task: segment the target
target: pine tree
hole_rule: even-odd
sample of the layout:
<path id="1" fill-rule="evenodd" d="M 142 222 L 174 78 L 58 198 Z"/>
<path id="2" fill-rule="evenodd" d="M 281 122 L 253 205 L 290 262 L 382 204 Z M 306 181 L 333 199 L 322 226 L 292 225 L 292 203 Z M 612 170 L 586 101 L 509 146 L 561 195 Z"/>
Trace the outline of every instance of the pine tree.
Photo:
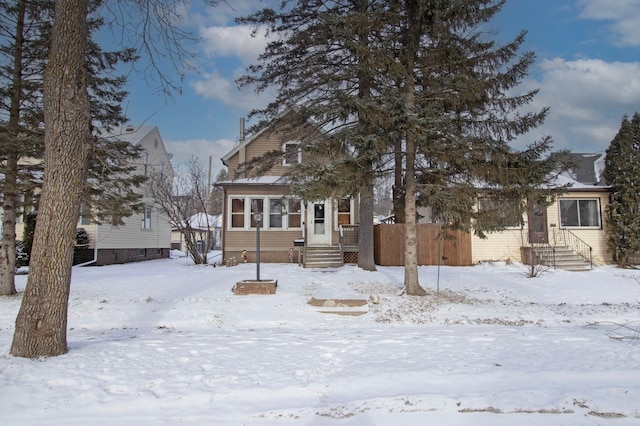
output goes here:
<path id="1" fill-rule="evenodd" d="M 608 246 L 614 260 L 622 267 L 629 267 L 637 262 L 637 256 L 640 251 L 640 114 L 636 112 L 630 120 L 625 116 L 622 121 L 620 129 L 611 142 L 606 154 L 604 177 L 607 184 L 611 186 L 611 191 L 610 203 L 607 208 L 608 225 L 607 229 L 608 239 Z"/>
<path id="2" fill-rule="evenodd" d="M 394 44 L 398 45 L 399 66 L 397 73 L 389 73 L 389 81 L 397 84 L 388 89 L 392 95 L 389 102 L 389 133 L 403 142 L 404 168 L 402 192 L 405 215 L 405 289 L 408 294 L 424 294 L 418 281 L 415 225 L 418 205 L 426 205 L 436 218 L 454 228 L 472 229 L 479 235 L 505 229 L 504 211 L 480 212 L 475 208 L 479 196 L 508 202 L 513 206 L 512 216 L 520 217 L 530 203 L 547 204 L 562 188 L 555 188 L 552 179 L 561 170 L 560 155 L 549 155 L 550 137 L 534 143 L 523 152 L 516 152 L 508 145 L 514 139 L 541 124 L 548 110 L 519 115 L 518 109 L 532 100 L 537 91 L 532 91 L 515 97 L 508 93 L 522 80 L 535 57 L 530 51 L 518 57 L 518 51 L 524 40 L 524 32 L 511 42 L 501 45 L 487 38 L 483 30 L 494 15 L 502 8 L 504 1 L 486 0 L 435 1 L 407 0 L 396 3 L 398 15 Z"/>
<path id="3" fill-rule="evenodd" d="M 8 118 L 7 124 L 0 129 L 3 142 L 0 146 L 0 165 L 3 176 L 0 186 L 3 196 L 3 236 L 0 254 L 0 294 L 15 294 L 14 274 L 15 268 L 15 225 L 18 214 L 27 207 L 36 189 L 41 183 L 42 163 L 20 160 L 25 158 L 41 159 L 43 154 L 42 113 L 42 77 L 50 46 L 52 22 L 54 18 L 53 1 L 21 0 L 14 5 L 2 3 L 4 28 L 13 30 L 11 36 L 5 33 L 0 51 L 3 55 L 0 77 L 1 110 Z M 136 160 L 140 158 L 141 148 L 125 142 L 100 137 L 98 132 L 94 140 L 96 148 L 90 164 L 87 184 L 82 196 L 83 209 L 93 218 L 116 225 L 122 224 L 122 218 L 140 210 L 142 204 L 137 189 L 145 178 L 134 173 Z M 103 51 L 90 36 L 87 52 L 88 77 L 92 121 L 95 131 L 107 131 L 125 122 L 122 103 L 127 94 L 123 88 L 126 81 L 124 76 L 114 75 L 117 65 L 134 61 L 136 57 L 132 48 L 114 52 Z M 94 33 L 104 25 L 102 19 L 96 17 L 87 21 L 90 33 Z M 90 6 L 93 11 L 100 6 L 101 1 L 94 0 Z"/>
<path id="4" fill-rule="evenodd" d="M 425 295 L 418 281 L 417 264 L 416 217 L 418 203 L 428 206 L 436 216 L 457 228 L 472 229 L 478 234 L 504 229 L 500 211 L 478 213 L 474 207 L 480 190 L 485 197 L 509 201 L 515 205 L 515 213 L 523 213 L 529 203 L 545 204 L 563 188 L 554 188 L 551 179 L 560 171 L 558 157 L 549 154 L 551 138 L 535 142 L 523 152 L 514 152 L 509 145 L 514 139 L 541 124 L 547 114 L 547 109 L 521 115 L 517 110 L 531 101 L 537 90 L 513 97 L 508 94 L 524 77 L 534 58 L 532 52 L 517 56 L 525 34 L 502 46 L 487 38 L 484 30 L 489 21 L 505 4 L 500 0 L 450 0 L 358 1 L 334 2 L 301 0 L 280 13 L 267 9 L 240 22 L 266 25 L 282 37 L 268 45 L 258 64 L 250 68 L 251 75 L 239 80 L 242 85 L 256 84 L 259 91 L 272 85 L 278 88 L 277 99 L 259 114 L 272 119 L 285 108 L 294 106 L 303 119 L 310 118 L 327 132 L 311 135 L 304 147 L 329 164 L 301 164 L 295 170 L 299 191 L 309 197 L 336 193 L 336 187 L 348 193 L 365 192 L 369 183 L 393 162 L 395 170 L 396 213 L 404 212 L 405 232 L 405 291 L 413 295 Z M 361 217 L 360 225 L 371 223 L 371 217 Z M 367 182 L 356 189 L 352 182 Z"/>
<path id="5" fill-rule="evenodd" d="M 372 43 L 375 34 L 383 31 L 386 20 L 386 2 L 367 0 L 351 0 L 343 2 L 316 0 L 283 1 L 285 8 L 278 12 L 268 8 L 248 17 L 240 19 L 239 22 L 268 27 L 268 31 L 279 34 L 280 40 L 268 44 L 257 65 L 251 66 L 248 74 L 239 79 L 240 86 L 255 85 L 258 91 L 276 86 L 278 93 L 276 98 L 267 108 L 250 113 L 264 118 L 253 131 L 278 118 L 285 111 L 293 109 L 296 115 L 285 115 L 289 128 L 298 131 L 302 151 L 308 154 L 304 163 L 294 167 L 288 176 L 296 193 L 306 200 L 349 197 L 358 194 L 360 200 L 358 265 L 365 270 L 375 270 L 373 255 L 373 187 L 377 171 L 389 149 L 389 142 L 380 125 L 385 120 L 384 113 L 376 99 L 376 80 L 385 64 L 379 64 L 387 57 L 380 49 L 381 45 Z M 278 161 L 280 153 L 274 151 L 261 158 L 257 174 Z M 258 164 L 247 164 L 247 169 Z"/>

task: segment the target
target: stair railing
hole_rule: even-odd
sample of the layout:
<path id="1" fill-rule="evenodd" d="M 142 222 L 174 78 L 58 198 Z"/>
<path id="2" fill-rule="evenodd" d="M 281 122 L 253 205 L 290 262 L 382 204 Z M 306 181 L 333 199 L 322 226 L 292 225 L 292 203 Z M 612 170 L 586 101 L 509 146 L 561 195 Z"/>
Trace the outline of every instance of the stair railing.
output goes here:
<path id="1" fill-rule="evenodd" d="M 531 248 L 532 252 L 532 256 L 538 257 L 537 259 L 533 258 L 529 260 L 532 262 L 537 262 L 535 263 L 542 262 L 540 258 L 543 252 L 551 252 L 552 262 L 552 267 L 556 270 L 556 248 L 552 245 L 548 243 L 530 243 Z"/>
<path id="2" fill-rule="evenodd" d="M 567 229 L 554 229 L 553 236 L 555 245 L 563 245 L 570 248 L 589 263 L 591 268 L 593 267 L 592 247 L 569 230 Z"/>
<path id="3" fill-rule="evenodd" d="M 339 245 L 341 256 L 341 260 L 342 258 L 344 262 L 344 230 L 342 225 L 339 225 Z"/>

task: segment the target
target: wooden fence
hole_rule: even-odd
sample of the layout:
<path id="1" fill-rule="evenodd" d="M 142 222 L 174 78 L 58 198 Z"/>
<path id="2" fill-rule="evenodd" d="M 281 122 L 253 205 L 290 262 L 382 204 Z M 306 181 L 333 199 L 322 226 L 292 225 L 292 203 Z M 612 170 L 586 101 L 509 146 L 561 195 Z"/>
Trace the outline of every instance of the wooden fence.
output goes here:
<path id="1" fill-rule="evenodd" d="M 458 266 L 468 266 L 472 264 L 471 241 L 471 236 L 468 232 L 448 230 L 446 237 L 441 238 L 442 224 L 417 224 L 418 253 L 418 265 L 437 265 L 439 255 L 441 265 Z M 404 224 L 382 224 L 374 226 L 374 259 L 376 264 L 383 266 L 404 266 Z"/>

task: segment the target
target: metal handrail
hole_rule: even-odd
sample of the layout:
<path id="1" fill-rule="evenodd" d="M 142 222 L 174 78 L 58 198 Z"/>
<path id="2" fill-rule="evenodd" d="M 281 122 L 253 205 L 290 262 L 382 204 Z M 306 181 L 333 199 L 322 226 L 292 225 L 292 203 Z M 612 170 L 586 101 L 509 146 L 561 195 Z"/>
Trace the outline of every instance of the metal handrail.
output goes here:
<path id="1" fill-rule="evenodd" d="M 593 265 L 593 258 L 592 256 L 593 248 L 587 243 L 569 230 L 567 229 L 554 229 L 554 244 L 558 245 L 558 240 L 561 240 L 564 245 L 571 248 L 575 252 L 584 259 L 589 262 L 591 268 Z"/>
<path id="2" fill-rule="evenodd" d="M 542 251 L 538 249 L 543 249 L 551 252 L 552 256 L 552 265 L 555 270 L 556 268 L 556 248 L 552 245 L 548 243 L 530 243 L 532 250 L 532 256 L 540 256 Z M 536 260 L 533 259 L 531 259 L 532 262 Z M 541 261 L 539 259 L 536 261 Z"/>
<path id="3" fill-rule="evenodd" d="M 339 225 L 339 246 L 342 260 L 343 258 L 344 260 L 344 233 L 343 226 L 341 225 Z"/>

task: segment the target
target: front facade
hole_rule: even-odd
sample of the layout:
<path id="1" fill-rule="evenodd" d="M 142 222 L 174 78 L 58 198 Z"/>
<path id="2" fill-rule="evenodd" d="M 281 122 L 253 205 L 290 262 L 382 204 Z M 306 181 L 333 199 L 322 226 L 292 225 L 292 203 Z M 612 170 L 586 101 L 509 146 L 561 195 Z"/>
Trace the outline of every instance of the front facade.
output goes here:
<path id="1" fill-rule="evenodd" d="M 224 259 L 242 259 L 242 252 L 247 250 L 249 261 L 255 261 L 258 233 L 260 240 L 260 261 L 283 263 L 299 260 L 305 247 L 335 247 L 339 245 L 341 228 L 353 229 L 357 219 L 357 199 L 328 199 L 305 202 L 292 194 L 285 176 L 289 168 L 306 160 L 298 146 L 300 142 L 295 135 L 305 132 L 295 131 L 283 131 L 274 127 L 269 127 L 247 140 L 240 140 L 232 150 L 222 158 L 231 180 L 217 183 L 223 190 L 222 250 Z M 260 177 L 240 176 L 233 179 L 244 162 L 260 157 L 268 151 L 282 151 L 282 162 Z"/>
<path id="2" fill-rule="evenodd" d="M 568 247 L 574 252 L 585 259 L 590 256 L 594 264 L 610 264 L 612 260 L 607 250 L 607 224 L 604 216 L 610 199 L 610 188 L 601 180 L 604 154 L 572 154 L 577 166 L 571 175 L 560 177 L 560 184 L 570 183 L 568 191 L 560 196 L 549 206 L 526 214 L 522 219 L 522 224 L 518 224 L 502 232 L 489 234 L 485 240 L 476 236 L 472 237 L 472 258 L 474 263 L 485 261 L 510 260 L 526 263 L 530 248 L 547 247 L 554 249 L 560 247 Z"/>

